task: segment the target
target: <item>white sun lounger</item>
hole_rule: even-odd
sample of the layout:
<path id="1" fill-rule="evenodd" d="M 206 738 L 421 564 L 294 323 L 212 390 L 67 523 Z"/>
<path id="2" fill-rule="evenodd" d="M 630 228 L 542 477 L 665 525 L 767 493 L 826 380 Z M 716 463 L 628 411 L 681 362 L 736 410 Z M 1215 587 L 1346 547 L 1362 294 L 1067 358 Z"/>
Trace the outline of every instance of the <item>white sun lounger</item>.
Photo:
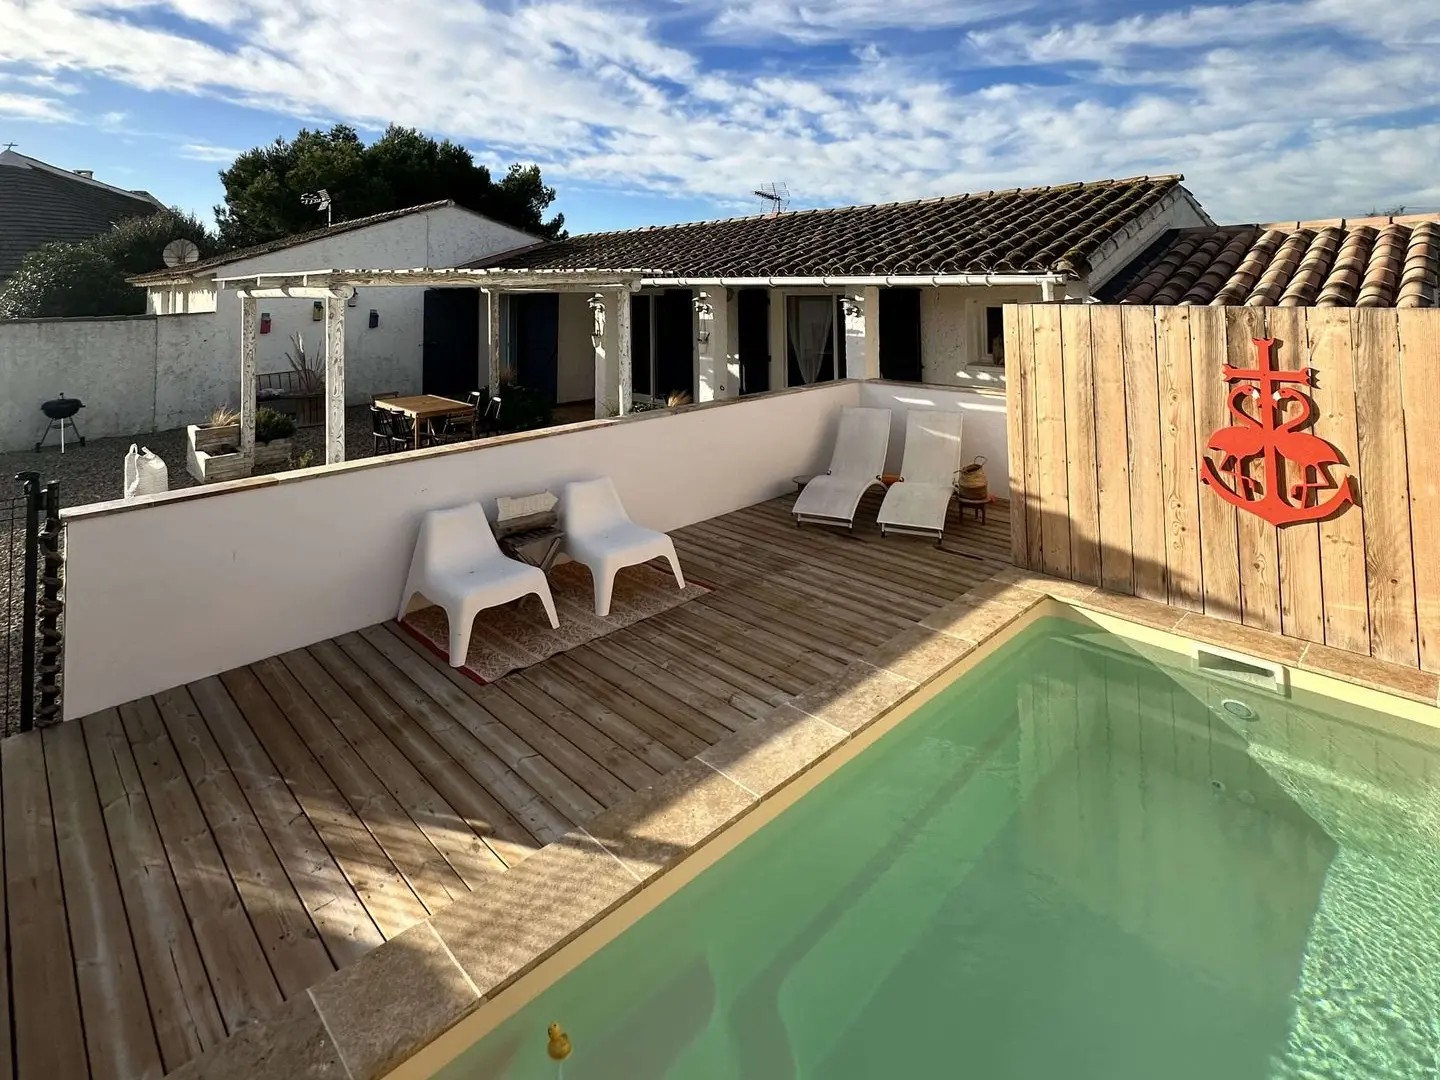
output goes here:
<path id="1" fill-rule="evenodd" d="M 685 582 L 673 542 L 666 534 L 637 524 L 629 518 L 610 478 L 602 477 L 596 480 L 568 483 L 565 490 L 563 509 L 565 554 L 589 568 L 593 579 L 596 615 L 603 617 L 609 614 L 615 576 L 620 569 L 661 557 L 668 561 L 680 589 L 685 589 Z"/>
<path id="2" fill-rule="evenodd" d="M 891 410 L 878 408 L 846 407 L 842 412 L 831 464 L 826 473 L 810 480 L 797 498 L 792 509 L 797 524 L 812 522 L 852 527 L 857 506 L 864 493 L 881 482 L 890 435 Z"/>
<path id="3" fill-rule="evenodd" d="M 534 593 L 540 597 L 553 628 L 558 629 L 559 623 L 549 585 L 542 570 L 505 556 L 497 544 L 483 508 L 477 502 L 450 509 L 428 512 L 424 517 L 397 615 L 402 620 L 410 601 L 417 593 L 445 609 L 449 624 L 449 662 L 454 668 L 465 664 L 474 617 L 482 610 Z"/>
<path id="4" fill-rule="evenodd" d="M 883 536 L 892 531 L 936 537 L 937 542 L 942 539 L 950 500 L 955 493 L 954 485 L 961 458 L 962 413 L 957 411 L 909 410 L 900 482 L 893 484 L 886 493 L 877 518 Z"/>

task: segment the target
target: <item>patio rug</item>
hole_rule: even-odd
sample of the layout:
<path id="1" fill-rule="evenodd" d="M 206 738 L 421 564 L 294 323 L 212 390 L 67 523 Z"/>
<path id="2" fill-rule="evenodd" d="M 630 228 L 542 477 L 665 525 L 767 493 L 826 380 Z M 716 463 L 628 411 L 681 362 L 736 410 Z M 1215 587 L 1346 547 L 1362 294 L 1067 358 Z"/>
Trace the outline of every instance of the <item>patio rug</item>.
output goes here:
<path id="1" fill-rule="evenodd" d="M 575 561 L 553 566 L 548 576 L 561 627 L 552 630 L 538 597 L 532 596 L 481 611 L 475 618 L 464 672 L 481 682 L 492 682 L 510 671 L 521 669 L 711 592 L 708 587 L 689 580 L 684 590 L 678 589 L 667 565 L 649 563 L 622 569 L 616 577 L 609 617 L 595 616 L 592 582 L 588 569 Z M 400 625 L 448 662 L 449 626 L 444 610 L 434 605 L 410 612 Z"/>

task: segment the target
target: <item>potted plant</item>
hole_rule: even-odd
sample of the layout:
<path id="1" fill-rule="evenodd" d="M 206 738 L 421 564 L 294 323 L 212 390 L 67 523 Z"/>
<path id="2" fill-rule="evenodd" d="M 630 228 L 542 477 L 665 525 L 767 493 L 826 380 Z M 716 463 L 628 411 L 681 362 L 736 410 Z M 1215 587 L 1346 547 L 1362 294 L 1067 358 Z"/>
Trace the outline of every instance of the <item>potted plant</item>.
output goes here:
<path id="1" fill-rule="evenodd" d="M 292 417 L 268 408 L 260 408 L 256 414 L 256 443 L 253 464 L 257 467 L 283 466 L 289 462 L 292 446 L 292 439 L 298 429 Z"/>
<path id="2" fill-rule="evenodd" d="M 226 405 L 213 410 L 206 423 L 187 426 L 187 472 L 201 483 L 212 483 L 239 478 L 250 474 L 252 464 L 240 451 L 239 413 Z"/>
<path id="3" fill-rule="evenodd" d="M 307 353 L 302 334 L 298 331 L 291 336 L 291 350 L 287 351 L 286 358 L 293 373 L 296 390 L 298 423 L 303 426 L 316 426 L 324 423 L 323 402 L 325 376 L 317 357 L 312 353 Z"/>

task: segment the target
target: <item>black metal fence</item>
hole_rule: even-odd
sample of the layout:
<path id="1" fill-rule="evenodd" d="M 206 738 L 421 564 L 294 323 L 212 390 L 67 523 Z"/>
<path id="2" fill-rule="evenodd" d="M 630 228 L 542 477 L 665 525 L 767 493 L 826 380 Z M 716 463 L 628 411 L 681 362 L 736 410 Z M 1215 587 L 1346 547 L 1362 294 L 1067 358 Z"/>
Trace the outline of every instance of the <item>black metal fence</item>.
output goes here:
<path id="1" fill-rule="evenodd" d="M 58 482 L 43 484 L 38 473 L 21 473 L 8 490 L 0 489 L 0 731 L 7 735 L 60 719 L 63 605 L 61 599 L 63 564 L 59 515 L 60 491 Z"/>

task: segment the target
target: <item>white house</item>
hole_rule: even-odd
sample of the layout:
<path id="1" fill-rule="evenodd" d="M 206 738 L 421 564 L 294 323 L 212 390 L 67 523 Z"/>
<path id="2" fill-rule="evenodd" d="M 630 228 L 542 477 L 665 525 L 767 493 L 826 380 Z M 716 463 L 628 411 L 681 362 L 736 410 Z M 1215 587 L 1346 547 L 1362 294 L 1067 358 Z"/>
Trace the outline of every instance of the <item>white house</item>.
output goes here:
<path id="1" fill-rule="evenodd" d="M 1213 224 L 1177 175 L 1168 175 L 979 193 L 892 204 L 814 210 L 583 235 L 476 260 L 471 267 L 512 270 L 644 272 L 630 312 L 630 375 L 626 386 L 611 369 L 596 415 L 627 410 L 630 400 L 661 400 L 678 391 L 704 401 L 840 378 L 865 377 L 975 388 L 1004 386 L 1001 305 L 1008 302 L 1088 297 L 1170 231 Z M 505 296 L 499 355 L 520 382 L 547 388 L 561 402 L 587 399 L 598 385 L 592 371 L 592 313 L 583 294 L 527 292 Z"/>
<path id="2" fill-rule="evenodd" d="M 191 348 L 157 358 L 157 428 L 192 422 L 215 405 L 239 403 L 240 300 L 236 294 L 217 287 L 217 278 L 271 274 L 333 266 L 395 269 L 418 266 L 450 268 L 536 242 L 536 237 L 445 200 L 349 221 L 204 261 L 142 275 L 133 280 L 147 289 L 149 312 L 160 319 L 201 315 L 209 333 L 189 336 Z M 425 392 L 463 396 L 484 382 L 479 364 L 488 316 L 483 295 L 474 289 L 436 290 L 412 287 L 358 290 L 346 310 L 347 402 L 360 404 L 376 391 Z M 288 371 L 292 334 L 300 333 L 306 349 L 323 366 L 324 342 L 323 305 L 309 299 L 273 298 L 260 305 L 256 344 L 256 371 L 260 374 Z"/>

